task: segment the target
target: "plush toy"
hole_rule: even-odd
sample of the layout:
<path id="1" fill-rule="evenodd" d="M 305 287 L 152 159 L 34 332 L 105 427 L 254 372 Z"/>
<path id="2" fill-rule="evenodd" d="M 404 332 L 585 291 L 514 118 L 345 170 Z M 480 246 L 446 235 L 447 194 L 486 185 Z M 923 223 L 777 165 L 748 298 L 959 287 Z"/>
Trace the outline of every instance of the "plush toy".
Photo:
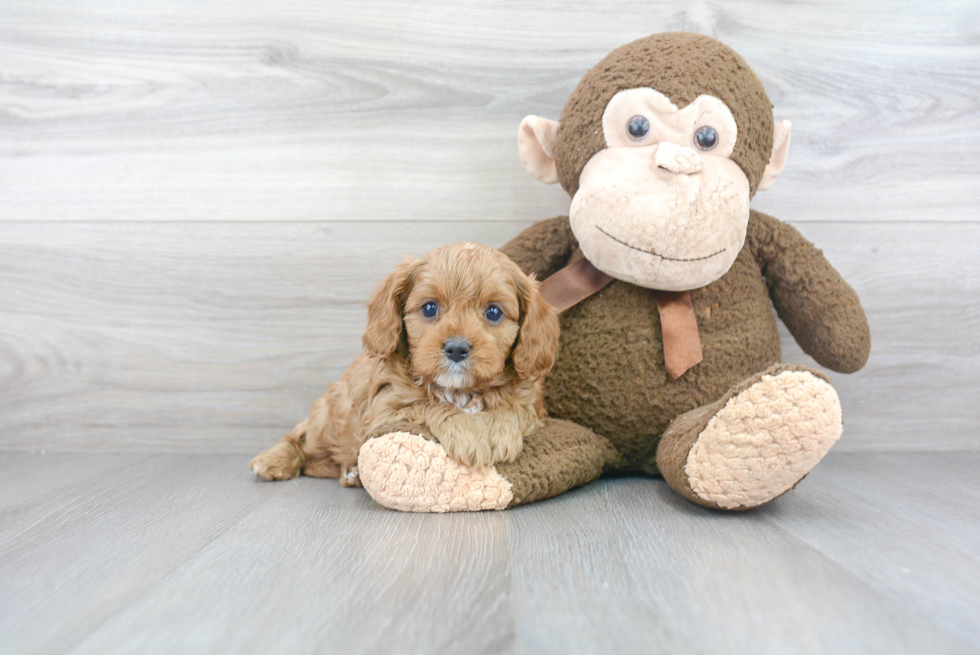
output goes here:
<path id="1" fill-rule="evenodd" d="M 545 427 L 529 435 L 517 461 L 481 471 L 456 464 L 430 436 L 408 430 L 382 434 L 362 446 L 359 463 L 365 488 L 383 505 L 409 511 L 500 509 L 552 496 L 616 470 L 661 474 L 676 492 L 702 506 L 735 510 L 760 506 L 791 489 L 818 463 L 842 433 L 840 401 L 825 375 L 810 368 L 783 364 L 773 307 L 803 349 L 824 367 L 844 373 L 860 370 L 870 354 L 870 330 L 857 296 L 821 253 L 792 227 L 748 207 L 751 196 L 771 185 L 785 164 L 790 138 L 789 122 L 774 123 L 771 104 L 759 79 L 739 55 L 713 38 L 689 33 L 656 34 L 616 49 L 585 75 L 564 107 L 560 123 L 529 115 L 519 127 L 519 151 L 526 169 L 542 183 L 560 182 L 572 198 L 569 216 L 542 221 L 528 228 L 502 249 L 526 271 L 544 280 L 541 293 L 561 311 L 561 356 L 547 383 L 548 418 Z"/>

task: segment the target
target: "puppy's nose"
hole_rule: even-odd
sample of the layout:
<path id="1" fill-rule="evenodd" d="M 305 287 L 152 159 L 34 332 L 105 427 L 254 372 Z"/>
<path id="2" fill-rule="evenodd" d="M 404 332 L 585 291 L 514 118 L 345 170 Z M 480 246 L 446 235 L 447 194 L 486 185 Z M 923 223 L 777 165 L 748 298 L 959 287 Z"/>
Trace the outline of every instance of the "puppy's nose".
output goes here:
<path id="1" fill-rule="evenodd" d="M 449 359 L 457 363 L 466 359 L 470 351 L 470 344 L 467 340 L 459 338 L 448 339 L 444 344 L 444 351 Z"/>

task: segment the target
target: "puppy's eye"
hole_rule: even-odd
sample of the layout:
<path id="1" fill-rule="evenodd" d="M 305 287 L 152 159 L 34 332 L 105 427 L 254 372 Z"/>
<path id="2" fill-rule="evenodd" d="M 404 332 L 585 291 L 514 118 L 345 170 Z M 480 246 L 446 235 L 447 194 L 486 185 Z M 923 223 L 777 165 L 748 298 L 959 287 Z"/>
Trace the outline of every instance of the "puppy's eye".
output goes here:
<path id="1" fill-rule="evenodd" d="M 499 323 L 503 319 L 504 315 L 503 311 L 498 307 L 494 305 L 490 305 L 485 311 L 485 316 L 488 321 L 492 323 Z"/>
<path id="2" fill-rule="evenodd" d="M 421 308 L 421 312 L 424 318 L 433 318 L 437 316 L 439 309 L 437 303 L 433 301 L 429 301 L 424 304 Z"/>
<path id="3" fill-rule="evenodd" d="M 631 118 L 627 126 L 628 132 L 631 138 L 636 141 L 644 139 L 648 134 L 650 130 L 650 123 L 645 117 L 638 115 Z"/>

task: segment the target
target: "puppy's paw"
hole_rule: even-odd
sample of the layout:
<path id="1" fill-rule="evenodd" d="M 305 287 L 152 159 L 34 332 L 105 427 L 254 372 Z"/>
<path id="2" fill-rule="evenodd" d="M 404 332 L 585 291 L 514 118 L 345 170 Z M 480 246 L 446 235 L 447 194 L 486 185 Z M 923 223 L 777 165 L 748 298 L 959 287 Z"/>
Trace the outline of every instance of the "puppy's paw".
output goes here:
<path id="1" fill-rule="evenodd" d="M 292 444 L 284 441 L 261 453 L 251 460 L 250 468 L 256 477 L 266 480 L 288 480 L 299 476 L 303 461 L 300 455 Z"/>
<path id="2" fill-rule="evenodd" d="M 430 425 L 433 435 L 443 447 L 448 455 L 464 466 L 478 468 L 484 468 L 493 464 L 493 447 L 487 423 L 477 416 L 460 412 L 451 416 L 446 420 L 436 425 Z"/>
<path id="3" fill-rule="evenodd" d="M 361 487 L 362 485 L 359 474 L 359 469 L 356 464 L 348 468 L 343 469 L 339 478 L 341 486 L 348 487 Z"/>
<path id="4" fill-rule="evenodd" d="M 515 461 L 523 447 L 523 436 L 519 433 L 515 431 L 505 430 L 499 430 L 491 434 L 491 448 L 492 452 L 491 459 L 492 464 Z"/>
<path id="5" fill-rule="evenodd" d="M 396 432 L 366 441 L 361 447 L 358 465 L 363 486 L 375 501 L 387 508 L 413 512 L 441 512 L 496 510 L 505 509 L 513 499 L 512 485 L 493 468 L 476 469 L 464 466 L 452 458 L 440 444 L 408 432 Z"/>
<path id="6" fill-rule="evenodd" d="M 493 464 L 493 449 L 489 439 L 481 436 L 453 433 L 439 437 L 439 441 L 449 456 L 464 466 L 475 468 L 484 468 Z"/>

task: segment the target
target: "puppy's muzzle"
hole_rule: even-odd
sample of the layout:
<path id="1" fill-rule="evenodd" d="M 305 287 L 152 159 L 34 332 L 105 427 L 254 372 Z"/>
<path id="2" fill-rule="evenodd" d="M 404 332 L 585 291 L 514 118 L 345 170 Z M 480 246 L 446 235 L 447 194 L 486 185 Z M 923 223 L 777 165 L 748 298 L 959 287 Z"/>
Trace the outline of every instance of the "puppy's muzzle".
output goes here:
<path id="1" fill-rule="evenodd" d="M 455 363 L 459 363 L 465 360 L 470 353 L 471 345 L 468 340 L 460 338 L 451 338 L 444 343 L 443 349 L 448 359 Z"/>

